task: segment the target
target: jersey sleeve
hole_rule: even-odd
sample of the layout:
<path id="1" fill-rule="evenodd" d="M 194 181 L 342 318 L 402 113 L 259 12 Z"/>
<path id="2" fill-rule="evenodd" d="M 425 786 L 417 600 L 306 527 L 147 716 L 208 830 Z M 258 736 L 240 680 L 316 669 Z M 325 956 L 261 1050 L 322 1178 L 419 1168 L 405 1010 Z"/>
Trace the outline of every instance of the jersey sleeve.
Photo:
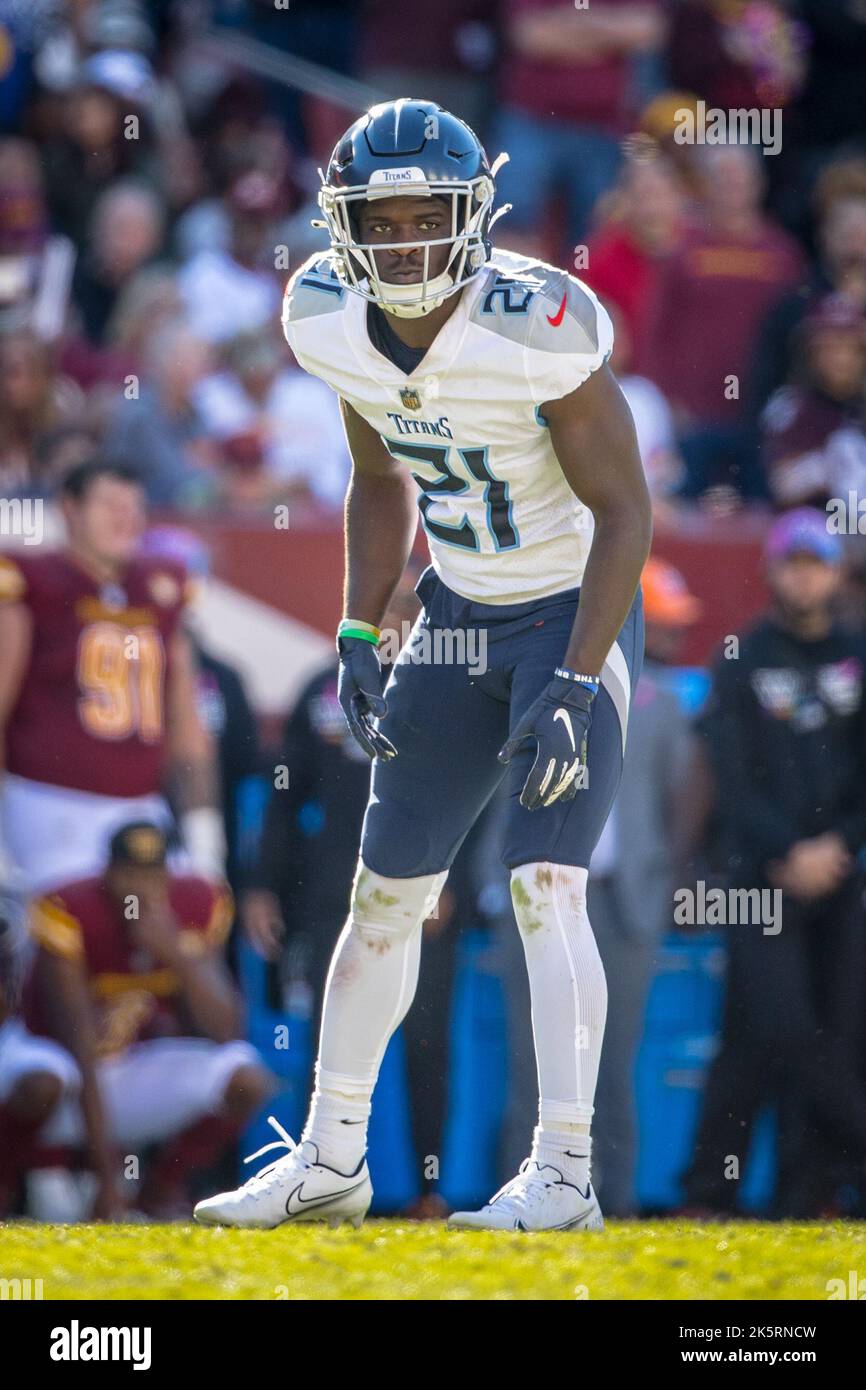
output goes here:
<path id="1" fill-rule="evenodd" d="M 590 288 L 564 271 L 552 271 L 545 277 L 544 288 L 532 298 L 525 344 L 525 370 L 533 403 L 538 406 L 546 401 L 563 397 L 584 383 L 588 377 L 608 360 L 613 346 L 613 327 L 608 313 Z"/>
<path id="2" fill-rule="evenodd" d="M 347 291 L 338 278 L 332 257 L 328 254 L 315 253 L 291 278 L 285 290 L 282 308 L 282 325 L 285 338 L 299 366 L 328 383 L 327 365 L 321 350 L 328 339 L 327 326 L 322 333 L 322 327 L 330 316 L 338 313 L 344 308 Z"/>
<path id="3" fill-rule="evenodd" d="M 0 555 L 0 604 L 9 605 L 25 601 L 28 595 L 29 589 L 26 576 L 21 566 L 12 557 L 5 555 Z"/>

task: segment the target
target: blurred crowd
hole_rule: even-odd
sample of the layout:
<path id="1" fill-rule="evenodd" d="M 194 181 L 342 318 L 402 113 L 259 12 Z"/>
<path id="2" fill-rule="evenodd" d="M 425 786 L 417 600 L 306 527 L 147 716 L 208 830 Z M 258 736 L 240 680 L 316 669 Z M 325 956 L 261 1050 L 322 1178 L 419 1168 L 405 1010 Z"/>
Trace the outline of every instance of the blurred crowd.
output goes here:
<path id="1" fill-rule="evenodd" d="M 320 384 L 300 374 L 279 334 L 279 299 L 289 272 L 325 242 L 313 227 L 318 166 L 356 110 L 331 94 L 327 76 L 360 79 L 371 97 L 411 94 L 438 99 L 477 126 L 491 157 L 507 150 L 498 193 L 512 208 L 496 228 L 500 244 L 566 265 L 593 285 L 616 319 L 616 368 L 629 399 L 659 514 L 675 518 L 697 500 L 720 511 L 758 501 L 780 508 L 847 495 L 864 471 L 863 407 L 866 289 L 866 20 L 836 0 L 595 0 L 591 8 L 541 0 L 449 0 L 445 7 L 408 0 L 397 9 L 379 0 L 274 5 L 260 0 L 31 0 L 3 0 L 0 11 L 5 70 L 0 101 L 0 485 L 5 495 L 50 493 L 59 472 L 99 442 L 143 471 L 152 502 L 185 509 L 265 509 L 280 501 L 336 510 L 349 468 L 333 401 Z M 316 63 L 315 95 L 260 75 L 206 42 L 210 32 L 266 45 L 274 56 Z M 772 116 L 773 138 L 742 144 L 743 130 L 684 138 L 684 116 L 734 110 Z"/>

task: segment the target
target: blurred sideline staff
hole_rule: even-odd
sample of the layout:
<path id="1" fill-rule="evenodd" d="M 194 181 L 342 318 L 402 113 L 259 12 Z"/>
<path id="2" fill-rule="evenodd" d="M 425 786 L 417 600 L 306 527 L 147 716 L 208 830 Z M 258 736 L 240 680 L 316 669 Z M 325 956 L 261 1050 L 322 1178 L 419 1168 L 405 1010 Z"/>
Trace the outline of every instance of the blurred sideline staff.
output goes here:
<path id="1" fill-rule="evenodd" d="M 866 640 L 861 632 L 845 632 L 832 618 L 842 571 L 842 546 L 821 512 L 803 507 L 777 519 L 765 547 L 772 608 L 741 640 L 738 658 L 717 662 L 709 701 L 698 725 L 715 778 L 730 887 L 774 892 L 773 921 L 729 922 L 726 931 L 729 965 L 721 1048 L 710 1071 L 693 1161 L 685 1180 L 689 1207 L 729 1212 L 736 1203 L 736 1184 L 725 1180 L 727 1156 L 738 1155 L 744 1164 L 754 1119 L 761 1105 L 775 1102 L 781 1126 L 778 1215 L 820 1215 L 834 1199 L 817 1152 L 826 1145 L 836 1166 L 843 1160 L 862 1189 L 866 1186 L 866 1080 L 864 1076 L 866 969 L 862 870 L 857 860 L 866 844 Z M 786 1122 L 793 1112 L 798 1116 L 794 1130 Z"/>

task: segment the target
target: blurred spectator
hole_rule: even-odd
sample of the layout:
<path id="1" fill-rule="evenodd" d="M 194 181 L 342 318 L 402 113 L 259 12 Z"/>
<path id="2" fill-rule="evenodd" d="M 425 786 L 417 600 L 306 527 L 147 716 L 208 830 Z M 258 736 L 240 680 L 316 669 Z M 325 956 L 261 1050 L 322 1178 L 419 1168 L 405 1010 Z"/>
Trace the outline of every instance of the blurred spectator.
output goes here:
<path id="1" fill-rule="evenodd" d="M 161 188 L 160 163 L 156 156 L 145 109 L 152 87 L 152 74 L 147 60 L 139 54 L 119 51 L 98 53 L 84 63 L 80 80 L 65 100 L 65 111 L 60 129 L 45 142 L 43 156 L 49 206 L 53 226 L 81 246 L 100 196 L 117 179 L 128 176 Z"/>
<path id="2" fill-rule="evenodd" d="M 610 363 L 631 411 L 641 459 L 646 476 L 656 520 L 673 516 L 673 496 L 682 483 L 684 472 L 683 462 L 678 450 L 673 412 L 659 388 L 647 377 L 632 372 L 632 343 L 628 323 L 610 300 L 607 305 L 613 321 L 615 333 Z"/>
<path id="3" fill-rule="evenodd" d="M 861 423 L 866 395 L 866 312 L 837 294 L 820 301 L 801 325 L 802 359 L 798 381 L 780 389 L 772 396 L 763 413 L 763 460 L 772 498 L 780 508 L 809 504 L 823 507 L 830 497 L 847 498 L 849 490 L 860 493 L 866 488 L 866 437 L 857 463 L 852 466 L 856 457 L 837 432 L 850 425 L 853 435 Z"/>
<path id="4" fill-rule="evenodd" d="M 500 200 L 514 205 L 497 239 L 518 252 L 539 253 L 540 227 L 549 201 L 560 193 L 565 202 L 565 244 L 574 248 L 585 236 L 594 203 L 616 178 L 620 157 L 619 140 L 628 127 L 631 59 L 660 49 L 664 33 L 663 6 L 654 0 L 596 0 L 579 10 L 561 0 L 507 0 L 502 9 L 507 47 L 500 74 L 500 112 L 490 143 L 494 154 L 507 150 L 511 162 L 503 167 L 497 181 Z"/>
<path id="5" fill-rule="evenodd" d="M 299 195 L 298 180 L 303 178 L 303 170 L 281 122 L 267 112 L 263 91 L 254 79 L 236 77 L 225 85 L 197 122 L 201 159 L 208 181 L 208 190 L 181 214 L 174 228 L 173 239 L 177 255 L 182 262 L 203 250 L 230 250 L 232 214 L 225 195 L 239 178 L 252 172 L 262 173 L 278 186 L 280 211 L 295 208 Z"/>
<path id="6" fill-rule="evenodd" d="M 832 621 L 832 606 L 839 587 L 842 548 L 820 512 L 802 508 L 779 517 L 769 535 L 766 553 L 772 608 L 742 639 L 738 658 L 717 663 L 709 704 L 698 726 L 714 770 L 727 849 L 730 889 L 761 890 L 762 912 L 740 912 L 726 930 L 729 964 L 721 1049 L 711 1068 L 692 1165 L 685 1182 L 689 1206 L 727 1212 L 735 1206 L 737 1184 L 728 1180 L 730 1156 L 737 1156 L 744 1172 L 753 1120 L 762 1103 L 796 1100 L 809 1109 L 814 1127 L 799 1136 L 797 1165 L 803 1185 L 809 1185 L 814 1142 L 823 1135 L 847 1156 L 862 1181 L 866 1156 L 863 987 L 866 958 L 859 856 L 866 842 L 866 688 L 866 648 L 862 634 L 843 633 Z M 772 915 L 763 911 L 764 890 L 775 895 Z"/>
<path id="7" fill-rule="evenodd" d="M 793 240 L 761 214 L 763 175 L 760 157 L 751 146 L 727 145 L 699 150 L 705 224 L 686 233 L 682 246 L 667 259 L 662 275 L 647 350 L 647 372 L 671 402 L 677 417 L 682 451 L 689 473 L 685 495 L 696 496 L 723 482 L 750 496 L 761 495 L 763 486 L 752 456 L 751 442 L 742 426 L 742 403 L 754 340 L 768 305 L 799 278 L 803 259 Z"/>
<path id="8" fill-rule="evenodd" d="M 77 249 L 68 238 L 50 232 L 39 151 L 31 142 L 15 138 L 0 140 L 0 332 L 23 327 L 30 328 L 48 343 L 61 337 L 67 319 L 70 287 Z"/>
<path id="9" fill-rule="evenodd" d="M 291 16 L 269 0 L 246 0 L 239 17 L 243 28 L 255 38 L 278 50 L 288 49 L 292 54 L 340 73 L 356 73 L 361 47 L 361 15 L 363 0 L 291 0 Z M 327 99 L 312 98 L 280 82 L 266 86 L 268 105 L 288 131 L 294 144 L 302 148 L 307 140 L 318 154 L 325 146 L 329 150 L 346 123 L 343 105 L 336 110 Z M 315 139 L 321 133 L 323 124 L 328 130 L 327 139 Z"/>
<path id="10" fill-rule="evenodd" d="M 179 272 L 178 283 L 192 331 L 208 343 L 222 342 L 243 332 L 256 330 L 274 322 L 279 311 L 280 291 L 275 268 L 275 225 L 279 209 L 278 188 L 272 177 L 255 170 L 236 180 L 226 197 L 230 220 L 230 241 L 227 249 L 211 248 L 198 251 Z"/>
<path id="11" fill-rule="evenodd" d="M 672 82 L 696 93 L 708 106 L 725 109 L 783 108 L 791 103 L 802 86 L 806 69 L 806 30 L 792 15 L 785 0 L 698 0 L 674 0 L 669 38 L 668 69 Z"/>
<path id="12" fill-rule="evenodd" d="M 142 362 L 146 354 L 148 340 L 168 324 L 181 319 L 183 306 L 176 277 L 167 267 L 151 266 L 139 270 L 122 287 L 114 305 L 112 314 L 106 328 L 106 338 L 109 344 L 138 363 Z"/>
<path id="13" fill-rule="evenodd" d="M 20 138 L 8 137 L 0 141 L 0 277 L 0 306 L 4 306 L 13 299 L 15 285 L 23 281 L 28 284 L 34 279 L 32 264 L 42 251 L 48 232 L 48 219 L 44 199 L 38 147 Z"/>
<path id="14" fill-rule="evenodd" d="M 43 91 L 63 93 L 74 87 L 79 77 L 82 64 L 91 56 L 104 50 L 130 52 L 149 57 L 154 49 L 154 35 L 145 13 L 146 0 L 79 0 L 58 4 L 56 0 L 48 0 L 54 10 L 51 23 L 39 46 L 34 67 L 35 75 Z"/>
<path id="15" fill-rule="evenodd" d="M 94 456 L 98 448 L 98 441 L 86 422 L 74 421 L 68 424 L 62 424 L 42 435 L 37 445 L 36 471 L 41 491 L 47 496 L 56 497 L 67 474 Z"/>
<path id="16" fill-rule="evenodd" d="M 161 201 L 149 188 L 119 179 L 101 196 L 94 209 L 84 256 L 79 260 L 73 282 L 73 294 L 87 337 L 95 343 L 103 343 L 107 324 L 121 294 L 138 270 L 149 262 L 159 251 L 163 237 L 164 210 Z"/>
<path id="17" fill-rule="evenodd" d="M 133 377 L 140 377 L 147 363 L 148 343 L 168 325 L 182 317 L 183 307 L 178 290 L 175 272 L 166 266 L 154 265 L 136 271 L 119 289 L 110 317 L 104 328 L 101 345 L 97 346 L 80 334 L 68 333 L 60 347 L 60 359 L 65 370 L 88 394 L 88 415 L 95 429 L 101 434 L 107 430 L 118 389 L 122 386 L 128 388 Z"/>
<path id="18" fill-rule="evenodd" d="M 24 1030 L 11 1040 L 7 1065 L 15 1065 L 16 1049 L 31 1049 L 34 1037 L 54 1040 L 57 1064 L 45 1069 L 61 1082 L 62 1096 L 39 1136 L 52 1149 L 86 1150 L 87 1164 L 98 1180 L 92 1216 L 105 1220 L 120 1217 L 131 1205 L 122 1156 L 155 1146 L 136 1197 L 137 1208 L 163 1220 L 189 1215 L 191 1203 L 187 1185 L 194 1171 L 215 1160 L 265 1102 L 273 1083 L 254 1048 L 239 1039 L 243 1024 L 242 1004 L 226 972 L 222 950 L 231 917 L 230 898 L 219 886 L 199 877 L 169 873 L 165 834 L 154 824 L 139 822 L 120 828 L 111 840 L 107 868 L 98 876 L 65 885 L 33 904 L 31 929 L 37 948 L 23 1007 Z"/>
<path id="19" fill-rule="evenodd" d="M 108 454 L 137 468 L 152 505 L 197 506 L 214 500 L 219 491 L 219 452 L 208 437 L 208 430 L 195 405 L 195 391 L 210 369 L 209 348 L 182 323 L 174 323 L 161 328 L 147 345 L 143 383 L 136 397 L 119 399 L 107 429 L 105 447 Z"/>
<path id="20" fill-rule="evenodd" d="M 856 141 L 863 147 L 866 136 L 866 83 L 862 80 L 866 61 L 866 12 L 861 5 L 845 0 L 798 0 L 797 11 L 808 29 L 809 61 L 807 80 L 798 107 L 798 128 L 801 167 L 807 175 L 831 155 L 835 146 Z"/>
<path id="21" fill-rule="evenodd" d="M 196 391 L 195 402 L 210 433 L 227 444 L 250 436 L 257 447 L 259 466 L 241 474 L 229 488 L 235 499 L 265 504 L 271 501 L 313 500 L 330 507 L 341 507 L 349 478 L 349 461 L 339 411 L 332 391 L 288 361 L 286 349 L 275 333 L 261 331 L 238 336 L 227 345 L 224 354 L 226 370 L 205 379 Z"/>
<path id="22" fill-rule="evenodd" d="M 831 292 L 844 295 L 855 304 L 866 307 L 866 160 L 857 158 L 838 161 L 827 168 L 815 186 L 813 200 L 817 229 L 818 263 L 808 268 L 799 285 L 772 304 L 762 324 L 754 349 L 750 372 L 750 416 L 755 420 L 773 392 L 791 379 L 797 367 L 798 347 L 796 331 L 802 320 L 820 298 Z"/>
<path id="23" fill-rule="evenodd" d="M 606 1212 L 619 1217 L 634 1215 L 636 1208 L 637 1121 L 634 1077 L 647 997 L 654 972 L 656 952 L 672 921 L 673 895 L 682 840 L 681 810 L 692 735 L 677 694 L 664 686 L 663 669 L 675 663 L 687 629 L 700 615 L 700 602 L 690 594 L 680 573 L 663 561 L 651 557 L 642 575 L 647 654 L 632 704 L 622 782 L 614 806 L 592 858 L 588 882 L 587 909 L 604 966 L 608 990 L 608 1011 L 593 1126 L 594 1173 Z"/>
<path id="24" fill-rule="evenodd" d="M 636 370 L 641 370 L 646 337 L 664 259 L 676 249 L 684 232 L 684 189 L 672 162 L 660 153 L 654 142 L 648 140 L 637 145 L 638 155 L 627 158 L 617 184 L 606 200 L 606 217 L 588 242 L 586 268 L 577 271 L 604 301 L 613 300 L 625 318 L 620 327 L 628 329 Z"/>
<path id="25" fill-rule="evenodd" d="M 863 204 L 866 200 L 866 157 L 841 158 L 827 167 L 815 185 L 814 195 L 823 265 L 831 287 L 862 304 L 866 304 L 866 239 Z"/>
<path id="26" fill-rule="evenodd" d="M 698 100 L 692 92 L 666 89 L 658 93 L 639 113 L 636 132 L 627 141 L 627 148 L 637 148 L 638 152 L 645 148 L 647 140 L 666 158 L 675 170 L 686 198 L 685 211 L 687 217 L 695 215 L 701 200 L 699 169 L 694 157 L 694 147 L 681 141 L 678 135 L 682 128 L 684 113 L 688 113 L 697 122 L 699 110 Z"/>
<path id="27" fill-rule="evenodd" d="M 482 134 L 490 109 L 489 77 L 496 49 L 494 28 L 498 7 L 496 0 L 445 0 L 433 7 L 425 0 L 403 0 L 398 10 L 387 0 L 365 0 L 363 11 L 362 77 L 388 99 L 403 95 L 420 96 L 440 103 Z"/>
<path id="28" fill-rule="evenodd" d="M 34 60 L 41 46 L 52 32 L 56 30 L 58 20 L 56 0 L 32 0 L 29 4 L 3 6 L 4 63 L 3 79 L 0 83 L 0 131 L 19 129 L 33 82 Z"/>
<path id="29" fill-rule="evenodd" d="M 42 475 L 40 449 L 48 435 L 59 428 L 81 422 L 84 408 L 84 396 L 74 382 L 56 373 L 53 351 L 29 329 L 22 328 L 0 335 L 0 492 L 7 497 L 12 493 L 39 494 L 45 490 L 47 481 Z"/>
<path id="30" fill-rule="evenodd" d="M 845 630 L 862 633 L 866 632 L 866 537 L 846 537 L 842 579 L 836 606 L 836 610 L 840 624 Z"/>

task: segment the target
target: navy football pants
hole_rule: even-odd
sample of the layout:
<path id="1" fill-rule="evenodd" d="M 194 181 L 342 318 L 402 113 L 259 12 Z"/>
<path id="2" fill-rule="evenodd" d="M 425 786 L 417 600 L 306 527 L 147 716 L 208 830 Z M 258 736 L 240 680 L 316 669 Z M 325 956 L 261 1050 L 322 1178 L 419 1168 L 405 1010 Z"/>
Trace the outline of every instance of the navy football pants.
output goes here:
<path id="1" fill-rule="evenodd" d="M 529 603 L 490 606 L 454 594 L 428 567 L 415 589 L 424 607 L 392 671 L 385 693 L 388 709 L 379 726 L 399 752 L 394 760 L 374 762 L 370 797 L 363 826 L 361 856 L 365 865 L 383 876 L 397 878 L 430 875 L 449 868 L 466 834 L 504 777 L 509 800 L 501 858 L 509 869 L 524 863 L 549 862 L 586 868 L 611 808 L 621 776 L 629 704 L 643 657 L 643 622 L 640 590 L 604 668 L 588 742 L 588 784 L 569 802 L 559 801 L 531 812 L 519 805 L 519 795 L 536 755 L 536 744 L 529 739 L 505 768 L 496 758 L 509 733 L 563 662 L 579 598 L 578 588 Z M 465 640 L 468 629 L 474 634 L 475 647 Z"/>

